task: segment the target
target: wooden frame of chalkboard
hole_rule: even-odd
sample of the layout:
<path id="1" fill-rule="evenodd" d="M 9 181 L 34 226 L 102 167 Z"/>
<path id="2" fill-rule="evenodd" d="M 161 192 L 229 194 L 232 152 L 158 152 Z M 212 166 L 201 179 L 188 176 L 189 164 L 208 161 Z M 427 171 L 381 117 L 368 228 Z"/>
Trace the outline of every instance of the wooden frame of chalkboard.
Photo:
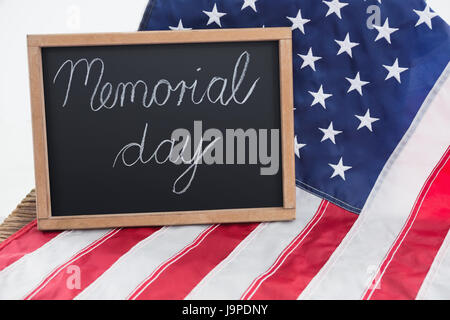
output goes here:
<path id="1" fill-rule="evenodd" d="M 197 30 L 187 31 L 155 31 L 126 33 L 31 35 L 27 36 L 30 84 L 34 151 L 38 228 L 42 230 L 80 229 L 133 226 L 194 224 L 290 220 L 295 219 L 295 193 L 293 107 L 293 85 L 291 28 L 251 28 L 246 29 Z M 255 42 L 257 41 L 274 41 L 278 43 L 280 95 L 281 131 L 282 206 L 278 207 L 223 209 L 213 210 L 128 213 L 108 213 L 88 214 L 78 213 L 76 215 L 52 216 L 49 170 L 49 163 L 44 86 L 42 49 L 52 47 L 115 46 L 151 44 L 219 43 L 236 42 Z"/>

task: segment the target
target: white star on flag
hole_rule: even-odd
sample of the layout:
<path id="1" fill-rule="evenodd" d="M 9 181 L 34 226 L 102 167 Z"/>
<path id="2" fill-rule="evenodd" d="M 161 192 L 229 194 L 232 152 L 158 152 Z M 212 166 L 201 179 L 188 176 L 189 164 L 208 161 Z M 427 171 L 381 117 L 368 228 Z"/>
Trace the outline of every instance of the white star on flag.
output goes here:
<path id="1" fill-rule="evenodd" d="M 362 96 L 362 87 L 370 83 L 371 82 L 363 81 L 360 78 L 360 74 L 359 71 L 354 79 L 349 78 L 345 78 L 351 83 L 350 87 L 347 92 L 348 93 L 354 90 L 357 90 L 360 95 Z"/>
<path id="2" fill-rule="evenodd" d="M 212 11 L 203 11 L 203 13 L 207 15 L 209 19 L 208 20 L 207 25 L 209 25 L 214 22 L 215 23 L 221 27 L 221 23 L 220 18 L 226 15 L 226 13 L 219 12 L 217 9 L 217 5 L 215 3 Z"/>
<path id="3" fill-rule="evenodd" d="M 355 117 L 359 119 L 360 121 L 360 123 L 357 129 L 358 130 L 364 127 L 367 127 L 372 133 L 372 123 L 378 121 L 379 119 L 380 118 L 375 118 L 370 116 L 370 111 L 368 108 L 364 116 L 355 115 Z"/>
<path id="4" fill-rule="evenodd" d="M 350 37 L 348 32 L 344 40 L 343 41 L 335 40 L 335 41 L 340 47 L 340 48 L 337 54 L 338 55 L 343 54 L 341 53 L 346 52 L 351 58 L 352 56 L 352 48 L 359 45 L 359 43 L 353 42 L 350 41 Z"/>
<path id="5" fill-rule="evenodd" d="M 301 11 L 300 9 L 299 9 L 296 17 L 285 17 L 288 19 L 292 22 L 292 26 L 291 29 L 293 30 L 298 29 L 304 34 L 305 34 L 304 27 L 304 25 L 310 21 L 311 20 L 302 18 Z"/>
<path id="6" fill-rule="evenodd" d="M 429 7 L 428 3 L 423 11 L 417 10 L 413 10 L 419 17 L 419 18 L 415 26 L 417 27 L 418 26 L 424 23 L 431 29 L 432 29 L 432 19 L 437 16 L 437 14 L 431 11 L 430 5 Z"/>
<path id="7" fill-rule="evenodd" d="M 405 71 L 409 69 L 407 68 L 399 67 L 398 60 L 398 58 L 397 58 L 392 66 L 384 65 L 382 66 L 388 70 L 388 74 L 385 79 L 386 80 L 387 80 L 393 77 L 399 82 L 397 83 L 401 83 L 401 79 L 400 74 Z"/>
<path id="8" fill-rule="evenodd" d="M 328 139 L 334 144 L 336 144 L 335 140 L 335 136 L 341 133 L 342 133 L 342 131 L 334 130 L 333 126 L 333 122 L 331 121 L 329 126 L 327 129 L 321 128 L 319 128 L 323 133 L 324 134 L 321 140 L 321 142 L 322 142 Z"/>
<path id="9" fill-rule="evenodd" d="M 348 5 L 348 3 L 342 3 L 338 1 L 340 0 L 333 0 L 331 1 L 323 1 L 329 8 L 327 13 L 326 16 L 328 16 L 333 13 L 334 13 L 340 18 L 338 19 L 342 19 L 341 12 L 340 10 L 344 7 Z"/>
<path id="10" fill-rule="evenodd" d="M 328 165 L 333 168 L 334 171 L 330 178 L 330 179 L 333 178 L 338 175 L 345 181 L 345 171 L 346 171 L 352 168 L 351 166 L 345 166 L 343 163 L 343 159 L 342 156 L 337 164 L 333 164 L 329 163 Z"/>
<path id="11" fill-rule="evenodd" d="M 174 26 L 169 26 L 169 29 L 174 30 L 192 30 L 192 28 L 186 28 L 184 27 L 181 19 L 180 18 L 178 25 L 179 26 L 173 27 Z"/>
<path id="12" fill-rule="evenodd" d="M 322 57 L 316 56 L 313 55 L 312 49 L 311 47 L 306 55 L 297 54 L 303 59 L 303 65 L 302 63 L 301 69 L 305 68 L 305 67 L 309 66 L 315 71 L 316 71 L 315 66 L 315 62 L 321 59 L 322 59 Z"/>
<path id="13" fill-rule="evenodd" d="M 241 11 L 246 8 L 249 7 L 250 7 L 255 11 L 253 12 L 257 12 L 256 5 L 257 4 L 255 4 L 257 0 L 244 0 L 244 2 L 241 8 Z"/>
<path id="14" fill-rule="evenodd" d="M 295 153 L 298 158 L 300 158 L 300 154 L 299 150 L 307 145 L 305 144 L 299 143 L 297 139 L 297 134 L 294 139 L 294 141 Z"/>
<path id="15" fill-rule="evenodd" d="M 308 91 L 314 98 L 313 102 L 312 102 L 311 106 L 313 106 L 318 103 L 325 109 L 326 109 L 326 107 L 325 100 L 333 95 L 331 94 L 324 93 L 323 89 L 323 85 L 322 84 L 317 92 Z"/>
<path id="16" fill-rule="evenodd" d="M 391 28 L 389 25 L 389 20 L 387 17 L 383 26 L 372 25 L 378 32 L 378 34 L 375 40 L 376 41 L 377 41 L 383 38 L 390 44 L 391 44 L 391 40 L 390 35 L 395 32 L 399 30 L 398 28 Z"/>

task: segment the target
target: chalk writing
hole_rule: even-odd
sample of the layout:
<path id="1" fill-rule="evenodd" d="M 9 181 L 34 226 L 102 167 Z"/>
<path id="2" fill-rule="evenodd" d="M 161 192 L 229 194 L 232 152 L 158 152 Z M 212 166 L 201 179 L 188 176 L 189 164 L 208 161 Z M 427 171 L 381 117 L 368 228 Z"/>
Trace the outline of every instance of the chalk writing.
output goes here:
<path id="1" fill-rule="evenodd" d="M 178 107 L 182 104 L 189 90 L 188 99 L 195 104 L 201 104 L 205 99 L 214 104 L 219 103 L 225 107 L 232 101 L 240 105 L 244 104 L 251 96 L 260 78 L 255 79 L 246 93 L 239 98 L 238 95 L 245 78 L 250 60 L 250 54 L 245 50 L 238 58 L 235 63 L 231 80 L 230 88 L 231 93 L 226 98 L 226 92 L 230 82 L 228 78 L 217 76 L 213 76 L 210 80 L 205 90 L 198 96 L 198 79 L 189 84 L 185 80 L 181 80 L 174 84 L 166 79 L 159 79 L 150 91 L 149 84 L 143 80 L 120 82 L 115 86 L 110 82 L 103 82 L 103 78 L 105 70 L 105 62 L 100 58 L 95 58 L 91 60 L 84 58 L 79 59 L 75 62 L 70 59 L 63 62 L 57 71 L 53 79 L 54 84 L 58 81 L 65 81 L 65 96 L 61 106 L 66 107 L 70 95 L 74 73 L 85 71 L 84 86 L 87 86 L 90 79 L 96 82 L 90 98 L 90 108 L 94 111 L 98 111 L 102 109 L 111 109 L 117 106 L 123 107 L 127 99 L 127 91 L 129 101 L 133 102 L 137 99 L 136 95 L 137 87 L 142 94 L 140 102 L 142 107 L 148 108 L 154 105 L 163 106 L 167 104 L 173 93 L 178 91 L 178 98 L 176 104 Z M 214 96 L 213 88 L 217 86 L 220 88 L 219 93 Z M 197 68 L 194 72 L 200 72 L 202 68 Z M 63 77 L 64 70 L 69 76 Z M 82 65 L 85 69 L 80 69 Z"/>
<path id="2" fill-rule="evenodd" d="M 145 158 L 146 144 L 148 137 L 148 124 L 146 122 L 140 142 L 131 142 L 125 145 L 116 155 L 112 166 L 116 167 L 118 161 L 129 168 L 139 163 L 144 165 L 152 161 L 159 165 L 170 162 L 176 165 L 187 164 L 187 169 L 174 181 L 172 191 L 177 194 L 182 194 L 189 189 L 196 173 L 199 164 L 224 164 L 231 165 L 235 164 L 234 152 L 236 141 L 237 156 L 236 164 L 245 164 L 247 159 L 249 164 L 258 164 L 257 158 L 259 154 L 259 163 L 268 166 L 260 168 L 260 175 L 273 175 L 278 173 L 279 167 L 279 129 L 270 129 L 271 150 L 269 154 L 267 146 L 269 133 L 267 129 L 256 130 L 252 128 L 246 130 L 238 129 L 227 129 L 225 134 L 226 140 L 225 146 L 227 155 L 223 160 L 224 148 L 223 143 L 224 137 L 220 130 L 211 127 L 202 134 L 202 121 L 194 121 L 194 134 L 199 134 L 203 136 L 192 139 L 189 130 L 183 128 L 179 128 L 173 131 L 170 139 L 162 140 L 151 154 Z M 245 160 L 245 148 L 247 144 L 250 156 Z M 170 150 L 166 153 L 163 148 L 166 144 Z M 190 156 L 192 147 L 194 148 L 194 154 Z M 183 177 L 188 180 L 183 184 Z M 190 141 L 196 141 L 193 146 Z M 214 153 L 210 152 L 214 148 Z"/>

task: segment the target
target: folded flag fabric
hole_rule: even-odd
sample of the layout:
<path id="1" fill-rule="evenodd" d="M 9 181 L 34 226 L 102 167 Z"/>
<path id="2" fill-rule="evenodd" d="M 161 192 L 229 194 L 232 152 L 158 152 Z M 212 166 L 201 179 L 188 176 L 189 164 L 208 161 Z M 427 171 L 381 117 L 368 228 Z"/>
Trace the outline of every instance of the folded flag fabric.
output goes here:
<path id="1" fill-rule="evenodd" d="M 350 211 L 359 213 L 379 175 L 450 59 L 450 30 L 447 24 L 430 9 L 423 0 L 389 1 L 334 0 L 330 1 L 306 0 L 246 0 L 219 1 L 201 0 L 151 0 L 141 25 L 141 30 L 177 30 L 215 28 L 258 27 L 291 27 L 293 39 L 296 170 L 297 185 Z"/>
<path id="2" fill-rule="evenodd" d="M 35 221 L 0 245 L 0 299 L 355 299 L 450 299 L 450 129 L 450 95 L 448 26 L 422 1 L 319 1 L 267 1 L 263 0 L 209 1 L 155 1 L 149 3 L 140 29 L 173 29 L 213 27 L 292 26 L 294 30 L 295 110 L 297 142 L 297 219 L 291 222 L 134 228 L 43 233 L 37 231 Z M 379 5 L 383 19 L 373 30 L 362 24 L 368 5 Z"/>

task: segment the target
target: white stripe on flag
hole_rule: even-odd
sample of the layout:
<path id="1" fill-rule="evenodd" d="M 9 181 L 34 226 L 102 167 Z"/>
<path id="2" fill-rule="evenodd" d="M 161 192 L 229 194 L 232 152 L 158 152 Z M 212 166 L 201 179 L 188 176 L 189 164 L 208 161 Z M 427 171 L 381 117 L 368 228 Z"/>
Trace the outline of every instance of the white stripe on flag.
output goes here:
<path id="1" fill-rule="evenodd" d="M 124 299 L 162 263 L 169 259 L 174 255 L 192 242 L 208 226 L 200 225 L 195 226 L 181 226 L 165 227 L 159 230 L 140 242 L 124 255 L 88 287 L 78 295 L 75 299 Z"/>
<path id="2" fill-rule="evenodd" d="M 425 101 L 415 120 L 387 163 L 375 185 L 358 219 L 350 231 L 325 265 L 299 297 L 299 299 L 360 299 L 373 279 L 387 252 L 396 239 L 410 213 L 416 198 L 427 178 L 446 150 L 450 142 L 450 132 L 448 122 L 450 118 L 450 110 L 448 106 L 450 99 L 449 65 L 445 70 Z"/>
<path id="3" fill-rule="evenodd" d="M 98 230 L 67 231 L 60 234 L 38 249 L 26 255 L 0 272 L 0 299 L 22 299 L 27 294 L 40 284 L 42 280 L 56 268 L 67 261 L 74 255 L 91 243 L 105 235 L 110 229 Z"/>
<path id="4" fill-rule="evenodd" d="M 254 279 L 269 268 L 283 250 L 302 230 L 314 215 L 318 209 L 321 199 L 309 193 L 297 188 L 297 205 L 296 220 L 289 222 L 276 222 L 268 224 L 261 224 L 244 240 L 234 249 L 232 253 L 210 272 L 189 294 L 185 299 L 239 299 Z"/>
<path id="5" fill-rule="evenodd" d="M 435 258 L 431 267 L 421 287 L 417 296 L 417 299 L 428 300 L 450 300 L 450 231 L 449 231 L 438 253 Z"/>

